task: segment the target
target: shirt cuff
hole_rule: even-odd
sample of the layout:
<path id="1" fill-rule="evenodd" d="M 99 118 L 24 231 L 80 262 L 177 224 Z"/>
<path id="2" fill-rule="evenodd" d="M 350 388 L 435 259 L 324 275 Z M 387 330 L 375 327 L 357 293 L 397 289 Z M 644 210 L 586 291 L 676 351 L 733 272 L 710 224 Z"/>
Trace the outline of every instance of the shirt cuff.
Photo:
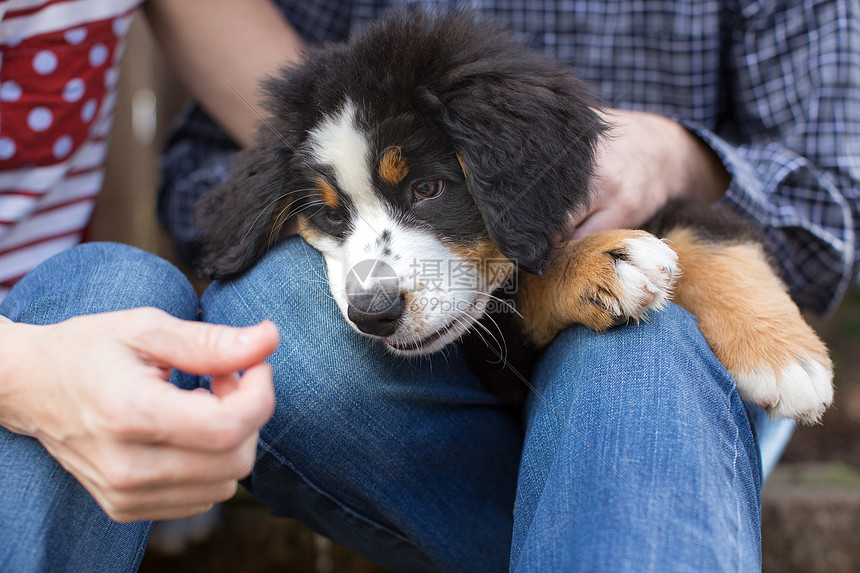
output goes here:
<path id="1" fill-rule="evenodd" d="M 728 204 L 736 210 L 742 212 L 759 226 L 778 225 L 772 218 L 772 214 L 769 202 L 769 193 L 762 181 L 754 166 L 738 151 L 737 146 L 729 143 L 712 131 L 686 119 L 677 117 L 670 117 L 701 139 L 718 157 L 730 176 L 730 183 L 721 201 Z"/>

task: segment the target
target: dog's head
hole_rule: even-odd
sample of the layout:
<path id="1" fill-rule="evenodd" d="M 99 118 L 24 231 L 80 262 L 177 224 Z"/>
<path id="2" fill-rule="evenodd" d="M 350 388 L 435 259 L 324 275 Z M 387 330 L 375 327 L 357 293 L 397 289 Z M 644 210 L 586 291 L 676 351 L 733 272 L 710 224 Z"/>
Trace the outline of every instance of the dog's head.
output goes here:
<path id="1" fill-rule="evenodd" d="M 587 89 L 563 67 L 513 41 L 510 35 L 470 14 L 436 15 L 412 9 L 375 24 L 345 45 L 329 45 L 308 53 L 302 63 L 265 84 L 269 117 L 260 130 L 254 147 L 242 153 L 230 180 L 204 197 L 196 209 L 202 237 L 198 247 L 198 269 L 207 277 L 231 277 L 249 268 L 278 237 L 283 222 L 294 217 L 301 235 L 325 256 L 331 292 L 348 321 L 361 332 L 383 338 L 390 348 L 403 354 L 434 352 L 460 336 L 482 317 L 491 295 L 516 268 L 540 274 L 551 261 L 554 247 L 564 237 L 570 214 L 586 208 L 595 145 L 604 128 Z"/>

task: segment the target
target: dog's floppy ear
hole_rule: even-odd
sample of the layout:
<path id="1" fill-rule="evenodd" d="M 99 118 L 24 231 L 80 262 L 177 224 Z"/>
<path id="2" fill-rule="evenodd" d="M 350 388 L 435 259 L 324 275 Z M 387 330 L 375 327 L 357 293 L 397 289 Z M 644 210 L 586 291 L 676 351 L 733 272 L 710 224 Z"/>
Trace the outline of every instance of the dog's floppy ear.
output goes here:
<path id="1" fill-rule="evenodd" d="M 509 35 L 483 23 L 472 23 L 469 33 L 460 35 L 462 44 L 450 57 L 452 63 L 437 86 L 431 86 L 426 96 L 460 154 L 468 186 L 481 210 L 490 235 L 502 253 L 525 270 L 541 274 L 552 256 L 553 249 L 564 234 L 570 212 L 584 209 L 589 203 L 589 183 L 594 167 L 595 146 L 606 127 L 596 111 L 596 102 L 588 88 L 563 66 L 513 41 Z"/>
<path id="2" fill-rule="evenodd" d="M 208 278 L 216 279 L 232 277 L 250 268 L 264 253 L 274 236 L 289 204 L 289 188 L 288 165 L 292 150 L 276 133 L 266 133 L 267 128 L 261 128 L 255 145 L 237 154 L 230 179 L 204 195 L 195 205 L 195 217 L 198 229 L 198 235 L 193 247 L 192 265 L 197 273 Z"/>

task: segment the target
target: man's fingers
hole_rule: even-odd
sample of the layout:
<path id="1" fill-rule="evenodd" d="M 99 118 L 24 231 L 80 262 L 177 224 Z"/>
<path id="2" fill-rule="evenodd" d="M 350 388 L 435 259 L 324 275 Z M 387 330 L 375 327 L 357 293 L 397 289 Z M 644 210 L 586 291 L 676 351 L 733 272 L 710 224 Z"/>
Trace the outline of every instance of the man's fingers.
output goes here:
<path id="1" fill-rule="evenodd" d="M 210 383 L 210 390 L 213 395 L 221 397 L 233 392 L 238 388 L 240 379 L 239 375 L 236 373 L 229 373 L 231 374 L 217 375 L 212 375 Z"/>
<path id="2" fill-rule="evenodd" d="M 147 407 L 152 414 L 149 424 L 154 435 L 148 437 L 154 441 L 159 441 L 186 448 L 216 451 L 225 451 L 239 447 L 250 434 L 257 431 L 270 419 L 274 409 L 274 395 L 271 366 L 263 362 L 248 369 L 230 392 L 220 395 L 181 390 L 167 384 L 157 387 Z M 145 427 L 139 437 L 144 440 L 148 438 Z"/>
<path id="3" fill-rule="evenodd" d="M 226 374 L 244 369 L 261 362 L 277 348 L 279 336 L 276 326 L 267 320 L 253 326 L 242 328 L 180 320 L 158 311 L 145 309 L 137 315 L 137 325 L 126 341 L 131 346 L 161 366 L 176 368 L 192 374 L 204 375 L 211 374 Z"/>
<path id="4" fill-rule="evenodd" d="M 594 232 L 619 228 L 619 223 L 614 216 L 613 212 L 608 210 L 598 210 L 592 212 L 588 217 L 577 226 L 572 235 L 572 239 L 580 239 Z"/>
<path id="5" fill-rule="evenodd" d="M 121 521 L 130 521 L 142 519 L 165 519 L 197 513 L 204 510 L 203 506 L 228 499 L 235 493 L 237 482 L 249 474 L 256 460 L 258 434 L 254 431 L 236 450 L 220 453 L 190 450 L 155 444 L 117 444 L 100 448 L 101 455 L 95 464 L 64 444 L 46 443 L 49 452 L 65 462 L 63 466 L 74 474 L 112 518 Z"/>
<path id="6" fill-rule="evenodd" d="M 135 398 L 133 404 L 124 403 L 121 399 L 107 402 L 107 408 L 113 402 L 118 403 L 122 412 L 110 417 L 102 426 L 117 439 L 128 444 L 164 444 L 192 450 L 225 451 L 237 448 L 252 432 L 256 432 L 271 418 L 275 402 L 271 367 L 265 362 L 247 370 L 232 391 L 221 396 L 202 391 L 182 390 L 160 380 L 151 379 L 149 384 L 140 385 L 143 389 Z"/>
<path id="7" fill-rule="evenodd" d="M 223 452 L 182 448 L 170 445 L 140 444 L 121 444 L 122 451 L 117 450 L 115 455 L 106 457 L 87 473 L 92 473 L 104 489 L 116 490 L 132 494 L 157 489 L 192 485 L 198 486 L 242 479 L 248 475 L 256 460 L 259 433 L 253 430 L 237 448 Z"/>

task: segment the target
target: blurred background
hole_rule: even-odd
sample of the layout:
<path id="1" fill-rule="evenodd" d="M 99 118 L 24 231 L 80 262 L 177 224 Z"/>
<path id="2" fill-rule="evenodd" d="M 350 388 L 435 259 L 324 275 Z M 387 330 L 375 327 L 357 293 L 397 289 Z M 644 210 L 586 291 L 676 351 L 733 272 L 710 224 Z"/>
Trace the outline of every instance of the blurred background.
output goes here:
<path id="1" fill-rule="evenodd" d="M 837 399 L 820 426 L 799 428 L 763 493 L 763 568 L 765 572 L 832 573 L 860 571 L 860 367 L 860 294 L 852 292 L 835 316 L 811 320 L 830 346 L 837 369 Z M 147 29 L 143 16 L 137 17 L 133 26 L 126 51 L 104 190 L 97 203 L 91 235 L 92 240 L 109 240 L 131 244 L 175 261 L 167 235 L 156 225 L 155 205 L 158 182 L 157 155 L 171 119 L 186 102 L 185 94 L 169 71 Z M 346 549 L 316 535 L 293 520 L 274 518 L 242 491 L 213 518 L 214 529 L 207 536 L 201 535 L 183 549 L 179 537 L 171 555 L 149 548 L 140 571 L 197 573 L 290 571 L 298 573 L 377 572 L 381 570 Z"/>

